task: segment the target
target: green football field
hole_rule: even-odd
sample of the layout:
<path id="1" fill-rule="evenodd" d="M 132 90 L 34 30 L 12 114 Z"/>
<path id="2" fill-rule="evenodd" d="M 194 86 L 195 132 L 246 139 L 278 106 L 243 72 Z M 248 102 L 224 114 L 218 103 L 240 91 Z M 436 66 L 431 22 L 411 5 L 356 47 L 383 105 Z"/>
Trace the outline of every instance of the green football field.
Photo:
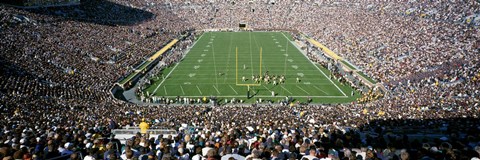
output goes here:
<path id="1" fill-rule="evenodd" d="M 349 86 L 341 84 L 334 79 L 329 79 L 330 72 L 319 65 L 313 63 L 293 45 L 288 33 L 276 32 L 207 32 L 200 36 L 182 61 L 166 69 L 156 77 L 152 78 L 153 83 L 143 91 L 161 97 L 194 97 L 192 98 L 215 96 L 223 102 L 223 99 L 242 99 L 248 102 L 253 102 L 258 99 L 278 101 L 288 96 L 304 102 L 310 97 L 313 103 L 350 103 L 360 96 L 357 92 L 351 97 L 353 89 Z M 255 82 L 252 76 L 257 77 L 266 75 L 270 77 L 269 84 L 263 81 L 259 83 Z M 285 77 L 284 83 L 280 83 L 280 77 Z M 278 77 L 274 80 L 279 84 L 274 86 L 273 77 Z"/>

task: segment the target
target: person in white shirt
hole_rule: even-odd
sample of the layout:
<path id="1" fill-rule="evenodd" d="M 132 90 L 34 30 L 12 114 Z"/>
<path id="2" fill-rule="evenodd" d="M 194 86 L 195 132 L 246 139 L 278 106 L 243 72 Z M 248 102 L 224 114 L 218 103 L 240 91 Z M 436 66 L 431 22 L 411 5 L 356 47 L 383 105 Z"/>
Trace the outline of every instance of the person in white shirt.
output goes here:
<path id="1" fill-rule="evenodd" d="M 243 160 L 246 158 L 238 154 L 234 153 L 232 153 L 232 149 L 228 148 L 225 151 L 225 156 L 224 154 L 221 158 L 221 160 L 228 160 L 230 158 L 234 158 L 236 160 Z"/>
<path id="2" fill-rule="evenodd" d="M 206 142 L 206 144 L 204 148 L 202 150 L 202 156 L 205 157 L 206 157 L 209 150 L 213 149 L 213 144 L 210 144 L 210 142 Z"/>
<path id="3" fill-rule="evenodd" d="M 185 153 L 184 148 L 180 148 L 178 149 L 179 157 L 178 155 L 178 160 L 190 160 L 190 157 L 188 153 Z"/>
<path id="4" fill-rule="evenodd" d="M 68 142 L 66 144 L 65 142 L 64 148 L 60 148 L 58 149 L 60 153 L 62 156 L 65 155 L 69 155 L 73 153 L 72 148 L 73 148 L 73 144 Z"/>
<path id="5" fill-rule="evenodd" d="M 204 160 L 205 159 L 202 155 L 202 148 L 198 147 L 195 149 L 195 154 L 192 158 L 192 160 Z"/>
<path id="6" fill-rule="evenodd" d="M 309 154 L 302 157 L 301 159 L 315 160 L 319 160 L 320 159 L 316 157 L 316 150 L 314 149 L 310 149 L 309 152 Z"/>

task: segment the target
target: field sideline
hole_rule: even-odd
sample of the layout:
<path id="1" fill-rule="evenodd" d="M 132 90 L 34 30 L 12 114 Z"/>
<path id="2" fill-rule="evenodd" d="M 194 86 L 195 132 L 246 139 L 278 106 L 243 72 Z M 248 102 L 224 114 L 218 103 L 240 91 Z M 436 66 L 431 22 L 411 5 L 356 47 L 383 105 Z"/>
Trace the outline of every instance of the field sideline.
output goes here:
<path id="1" fill-rule="evenodd" d="M 154 83 L 148 87 L 144 91 L 160 97 L 201 97 L 215 96 L 221 99 L 242 99 L 248 102 L 253 102 L 258 99 L 278 101 L 288 96 L 304 102 L 308 97 L 312 98 L 313 103 L 349 103 L 359 97 L 358 92 L 351 96 L 353 88 L 341 84 L 334 79 L 329 79 L 330 72 L 319 65 L 313 63 L 295 47 L 289 39 L 288 33 L 276 32 L 205 32 L 196 42 L 181 62 L 166 69 L 160 74 L 153 78 Z M 285 83 L 274 85 L 272 79 L 269 84 L 262 82 L 258 84 L 251 78 L 266 74 L 277 77 L 285 77 Z M 248 87 L 250 90 L 249 94 L 252 98 L 247 98 Z M 271 96 L 273 91 L 276 96 Z M 281 81 L 277 78 L 276 83 Z"/>

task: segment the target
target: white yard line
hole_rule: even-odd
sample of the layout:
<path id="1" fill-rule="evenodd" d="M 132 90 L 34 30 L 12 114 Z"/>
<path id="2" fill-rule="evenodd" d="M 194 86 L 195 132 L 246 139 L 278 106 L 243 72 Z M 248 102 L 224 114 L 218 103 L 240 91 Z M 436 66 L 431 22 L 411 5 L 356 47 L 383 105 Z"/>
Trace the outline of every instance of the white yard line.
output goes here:
<path id="1" fill-rule="evenodd" d="M 284 89 L 286 91 L 291 94 L 294 94 L 292 93 L 291 92 L 281 85 L 279 86 Z"/>
<path id="2" fill-rule="evenodd" d="M 217 74 L 219 73 L 217 73 L 215 55 L 214 46 L 212 42 L 212 51 L 213 57 L 212 55 L 213 59 L 214 66 L 215 76 L 215 84 L 218 84 L 218 79 Z"/>
<path id="3" fill-rule="evenodd" d="M 156 92 L 158 89 L 170 75 L 176 68 L 179 64 L 178 62 L 174 67 L 167 75 L 161 82 L 159 85 L 158 83 L 158 85 L 153 92 L 153 93 L 157 93 Z"/>
<path id="4" fill-rule="evenodd" d="M 287 71 L 287 65 L 288 51 L 288 43 L 289 39 L 284 35 L 284 36 L 286 39 L 287 40 L 286 43 L 285 56 L 286 54 L 285 58 L 284 67 L 284 75 L 288 74 L 286 73 Z M 282 34 L 283 36 L 283 32 L 281 32 Z"/>
<path id="5" fill-rule="evenodd" d="M 196 87 L 201 95 L 203 95 L 203 94 L 197 84 Z"/>
<path id="6" fill-rule="evenodd" d="M 297 84 L 296 87 L 308 94 L 311 94 L 299 86 Z"/>
<path id="7" fill-rule="evenodd" d="M 213 85 L 213 86 L 219 95 L 221 94 L 215 85 Z"/>
<path id="8" fill-rule="evenodd" d="M 305 98 L 309 97 L 314 98 L 349 98 L 345 96 L 289 96 L 292 97 L 296 97 Z M 270 95 L 257 95 L 254 97 L 267 98 L 272 98 L 272 96 Z M 234 95 L 230 95 L 222 96 L 220 95 L 215 97 L 240 97 L 242 96 Z M 184 96 L 181 97 L 185 97 L 201 97 L 197 95 L 195 96 L 191 95 L 188 95 Z M 163 96 L 166 97 L 179 97 L 177 96 Z"/>
<path id="9" fill-rule="evenodd" d="M 289 37 L 287 37 L 282 33 L 284 32 L 279 32 L 287 39 L 285 40 L 290 41 L 288 38 Z"/>
<path id="10" fill-rule="evenodd" d="M 153 92 L 153 93 L 157 93 L 156 92 L 158 89 L 164 82 L 169 76 L 176 68 L 179 64 L 178 62 L 174 67 L 161 82 L 155 89 Z M 196 45 L 199 40 L 200 42 L 201 37 L 202 39 L 204 34 L 202 34 L 199 38 L 199 39 L 195 41 L 195 43 L 190 47 L 192 48 Z M 189 50 L 185 55 L 184 57 L 190 52 Z"/>
<path id="11" fill-rule="evenodd" d="M 253 38 L 255 42 L 255 44 L 257 48 L 261 48 L 259 45 L 257 40 L 256 39 L 254 35 Z M 259 67 L 262 67 L 262 70 L 267 71 L 267 68 L 265 66 L 267 65 L 263 65 Z M 262 62 L 259 63 L 263 64 L 264 61 L 262 57 Z M 266 54 L 263 52 L 262 50 L 262 54 Z M 261 75 L 262 75 L 262 73 L 258 73 Z M 275 53 L 277 52 L 273 52 L 271 53 Z M 252 71 L 253 73 L 253 68 Z"/>
<path id="12" fill-rule="evenodd" d="M 316 86 L 314 86 L 316 89 L 326 94 L 327 95 L 329 94 Z"/>
<path id="13" fill-rule="evenodd" d="M 193 83 L 196 85 L 211 85 L 214 83 Z M 297 83 L 284 83 L 286 84 L 282 84 L 280 85 L 286 86 L 293 85 L 297 85 Z M 315 84 L 318 85 L 331 86 L 331 83 L 324 83 L 322 84 Z M 198 80 L 207 80 L 210 78 L 195 78 Z M 219 85 L 226 85 L 231 84 L 233 83 L 219 83 Z M 167 86 L 176 86 L 179 84 L 167 84 L 169 85 L 164 85 Z M 187 85 L 189 83 L 183 83 L 183 85 Z M 233 80 L 235 79 L 233 78 L 228 78 Z M 192 84 L 191 82 L 190 84 Z"/>
<path id="14" fill-rule="evenodd" d="M 333 81 L 329 78 L 328 77 L 316 64 L 309 59 L 308 58 L 305 54 L 302 53 L 302 55 L 304 55 L 307 60 L 313 65 L 328 79 L 338 90 L 339 91 L 345 96 L 347 96 Z M 288 37 L 286 37 L 282 32 L 282 34 L 287 40 L 287 42 L 288 40 L 289 42 Z M 293 44 L 290 40 L 290 43 L 295 46 L 295 44 Z"/>
<path id="15" fill-rule="evenodd" d="M 185 94 L 184 90 L 181 84 L 180 86 L 181 90 L 183 94 L 184 96 Z"/>
<path id="16" fill-rule="evenodd" d="M 269 90 L 265 85 L 262 85 L 264 88 L 271 92 L 270 88 Z"/>
<path id="17" fill-rule="evenodd" d="M 238 93 L 230 84 L 229 86 L 237 95 Z"/>
<path id="18" fill-rule="evenodd" d="M 252 45 L 252 41 L 251 32 L 249 32 L 249 38 L 250 52 L 251 60 L 250 58 L 251 62 L 251 70 L 250 68 L 252 75 L 254 75 L 253 68 L 253 60 Z M 260 72 L 259 74 L 261 74 Z"/>
<path id="19" fill-rule="evenodd" d="M 227 63 L 226 68 L 224 74 L 225 74 L 224 77 L 225 77 L 224 79 L 224 83 L 226 82 L 228 75 L 229 69 L 230 59 L 231 53 L 233 53 L 231 49 L 232 49 L 233 39 L 233 35 L 235 34 L 230 34 L 231 37 L 230 38 L 229 51 L 228 49 Z"/>
<path id="20" fill-rule="evenodd" d="M 288 56 L 285 56 L 284 67 L 284 74 L 282 75 L 286 75 L 287 73 L 287 62 Z M 287 52 L 284 53 L 287 55 Z"/>
<path id="21" fill-rule="evenodd" d="M 166 96 L 167 94 L 167 90 L 165 86 L 163 86 L 165 94 Z M 155 92 L 154 91 L 154 93 L 155 93 Z"/>

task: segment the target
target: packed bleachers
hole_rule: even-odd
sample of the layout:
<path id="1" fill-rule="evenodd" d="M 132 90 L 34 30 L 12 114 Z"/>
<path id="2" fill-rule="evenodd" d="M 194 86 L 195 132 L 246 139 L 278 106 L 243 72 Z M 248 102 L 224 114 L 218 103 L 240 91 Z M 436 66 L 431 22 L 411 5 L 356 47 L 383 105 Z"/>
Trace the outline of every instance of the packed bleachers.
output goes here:
<path id="1" fill-rule="evenodd" d="M 142 159 L 146 157 L 156 159 L 221 159 L 224 155 L 256 159 L 301 159 L 305 158 L 356 159 L 358 154 L 364 159 L 469 159 L 480 156 L 480 114 L 480 64 L 479 59 L 480 37 L 478 25 L 465 22 L 465 17 L 479 13 L 479 1 L 458 1 L 446 3 L 431 1 L 388 2 L 360 1 L 199 1 L 148 1 L 101 0 L 85 2 L 78 6 L 29 9 L 18 9 L 0 5 L 0 159 L 46 159 L 67 155 L 71 160 L 81 155 L 86 159 Z M 337 54 L 352 62 L 366 73 L 385 85 L 389 92 L 384 98 L 362 104 L 314 105 L 296 105 L 292 107 L 276 104 L 265 104 L 261 107 L 242 104 L 234 104 L 212 108 L 206 104 L 158 106 L 141 106 L 114 99 L 108 92 L 114 82 L 133 71 L 133 67 L 157 51 L 165 44 L 189 29 L 232 28 L 243 22 L 252 28 L 287 29 L 302 32 L 325 45 Z M 145 117 L 153 128 L 174 128 L 179 134 L 174 137 L 146 137 L 138 134 L 125 142 L 123 148 L 112 147 L 111 130 L 137 125 Z M 166 65 L 171 65 L 182 57 L 184 49 L 192 44 L 193 38 L 188 38 L 165 56 Z M 185 129 L 182 125 L 194 126 L 192 130 Z"/>

